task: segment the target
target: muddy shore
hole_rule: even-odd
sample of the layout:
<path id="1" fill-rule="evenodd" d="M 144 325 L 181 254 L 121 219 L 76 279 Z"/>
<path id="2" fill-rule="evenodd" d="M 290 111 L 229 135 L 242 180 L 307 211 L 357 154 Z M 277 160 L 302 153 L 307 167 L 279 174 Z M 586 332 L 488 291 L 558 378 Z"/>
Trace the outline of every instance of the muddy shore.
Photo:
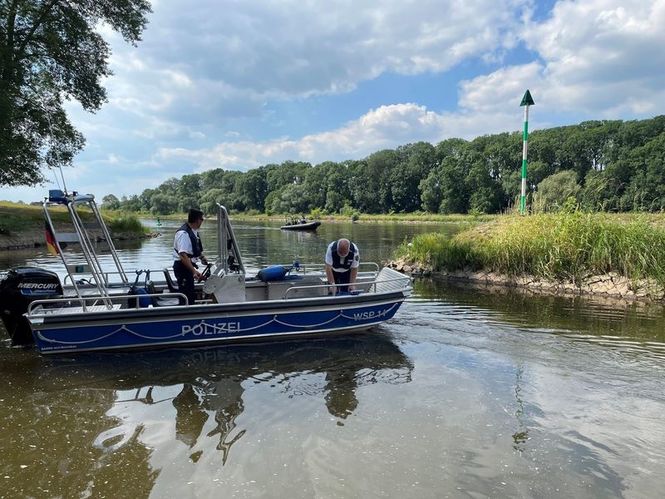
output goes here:
<path id="1" fill-rule="evenodd" d="M 428 268 L 412 263 L 399 260 L 387 264 L 392 268 L 415 277 L 430 277 L 436 279 L 467 283 L 472 286 L 485 287 L 514 288 L 528 293 L 552 295 L 587 295 L 593 297 L 601 297 L 624 301 L 665 302 L 665 288 L 653 281 L 647 280 L 640 280 L 634 281 L 615 273 L 587 276 L 578 282 L 562 281 L 553 281 L 527 275 L 515 276 L 499 274 L 487 271 L 442 271 L 435 272 Z"/>

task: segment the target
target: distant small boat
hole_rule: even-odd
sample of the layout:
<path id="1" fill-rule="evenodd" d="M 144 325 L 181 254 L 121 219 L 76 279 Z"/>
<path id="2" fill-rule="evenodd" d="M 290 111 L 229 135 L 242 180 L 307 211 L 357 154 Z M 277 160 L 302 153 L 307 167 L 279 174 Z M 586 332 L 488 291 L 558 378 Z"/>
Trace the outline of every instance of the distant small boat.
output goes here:
<path id="1" fill-rule="evenodd" d="M 283 230 L 288 230 L 309 231 L 313 231 L 317 229 L 321 225 L 321 221 L 312 221 L 308 222 L 300 222 L 288 223 L 280 227 Z"/>

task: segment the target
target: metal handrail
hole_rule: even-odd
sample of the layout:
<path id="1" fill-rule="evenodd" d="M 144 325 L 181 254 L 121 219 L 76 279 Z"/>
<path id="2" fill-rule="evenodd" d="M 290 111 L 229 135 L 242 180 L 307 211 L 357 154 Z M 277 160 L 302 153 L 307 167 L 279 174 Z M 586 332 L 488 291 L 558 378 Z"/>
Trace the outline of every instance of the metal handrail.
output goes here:
<path id="1" fill-rule="evenodd" d="M 120 261 L 107 228 L 92 195 L 77 195 L 75 192 L 72 196 L 64 194 L 58 202 L 65 205 L 69 214 L 71 222 L 76 232 L 83 256 L 87 263 L 88 268 L 85 273 L 92 275 L 91 284 L 97 288 L 100 298 L 108 308 L 112 308 L 112 303 L 108 298 L 109 294 L 107 289 L 108 283 L 108 273 L 105 273 L 95 251 L 93 242 L 77 209 L 78 205 L 86 205 L 92 212 L 97 224 L 106 240 L 119 275 L 124 284 L 128 285 L 128 280 Z M 79 298 L 82 298 L 80 291 L 69 267 L 61 246 L 58 240 L 48 208 L 49 202 L 45 199 L 43 206 L 46 222 L 55 239 L 55 243 L 66 270 L 72 286 Z M 81 304 L 84 311 L 86 307 L 86 301 L 82 299 Z M 64 284 L 68 282 L 66 276 Z"/>
<path id="2" fill-rule="evenodd" d="M 77 196 L 66 205 L 70 214 L 70 218 L 79 237 L 82 252 L 90 268 L 92 274 L 94 278 L 96 287 L 101 295 L 108 295 L 101 277 L 102 268 L 96 254 L 90 237 L 76 209 L 77 202 L 88 203 L 90 200 L 88 196 L 84 196 L 79 199 Z"/>
<path id="3" fill-rule="evenodd" d="M 103 271 L 102 276 L 107 286 L 111 284 L 108 279 L 109 276 L 116 275 L 120 275 L 120 271 Z M 68 279 L 71 278 L 71 275 L 87 275 L 92 273 L 88 270 L 87 271 L 81 272 L 70 271 L 68 275 L 64 279 L 63 284 L 66 284 Z M 164 271 L 164 268 L 157 269 L 145 269 L 144 271 L 159 275 Z M 128 286 L 128 284 L 124 282 L 118 282 L 113 284 Z M 151 279 L 155 282 L 162 282 L 158 279 Z"/>
<path id="4" fill-rule="evenodd" d="M 360 282 L 341 284 L 332 284 L 295 286 L 289 287 L 285 292 L 282 298 L 284 300 L 288 299 L 287 295 L 294 290 L 328 288 L 346 287 L 351 286 L 363 286 L 374 287 L 374 293 L 376 293 L 376 285 L 384 283 L 400 281 L 407 281 L 407 283 L 411 282 L 410 278 L 406 276 L 389 279 L 384 279 L 367 282 Z M 402 288 L 405 289 L 410 289 L 411 287 L 408 283 Z"/>
<path id="5" fill-rule="evenodd" d="M 131 308 L 143 308 L 138 306 L 138 300 L 143 297 L 172 298 L 184 299 L 184 304 L 188 306 L 189 302 L 185 294 L 179 293 L 153 293 L 152 294 L 126 295 L 102 296 L 104 295 L 77 297 L 68 297 L 36 300 L 30 303 L 28 307 L 27 315 L 31 317 L 44 317 L 54 315 L 50 313 L 33 314 L 33 310 L 39 306 L 53 304 L 61 303 L 69 305 L 73 302 L 79 302 L 83 310 L 86 302 L 103 301 L 122 301 L 137 300 L 137 306 Z"/>
<path id="6" fill-rule="evenodd" d="M 311 271 L 317 271 L 319 272 L 323 270 L 326 265 L 321 263 L 316 263 L 304 264 L 300 263 L 299 266 L 298 271 L 302 270 L 303 274 L 307 274 L 308 267 Z M 369 266 L 373 267 L 373 270 L 363 270 L 364 273 L 371 272 L 379 273 L 380 267 L 378 263 L 374 262 L 360 262 L 360 266 Z M 277 265 L 285 267 L 293 267 L 293 262 L 288 264 L 279 264 L 263 265 L 259 268 L 265 268 L 269 267 L 273 265 Z"/>
<path id="7" fill-rule="evenodd" d="M 69 275 L 69 271 L 67 265 L 67 260 L 65 256 L 61 246 L 58 240 L 56 231 L 48 209 L 48 205 L 47 201 L 44 201 L 43 206 L 43 210 L 46 222 L 48 225 L 50 230 L 53 235 L 58 254 L 63 264 Z M 80 296 L 80 293 L 76 284 L 72 278 L 72 285 L 74 289 L 78 296 Z"/>
<path id="8" fill-rule="evenodd" d="M 110 254 L 111 254 L 122 280 L 125 284 L 129 283 L 127 276 L 117 254 L 117 252 L 110 233 L 95 202 L 94 198 L 88 203 L 96 217 L 98 223 L 102 230 L 107 243 L 110 249 Z"/>

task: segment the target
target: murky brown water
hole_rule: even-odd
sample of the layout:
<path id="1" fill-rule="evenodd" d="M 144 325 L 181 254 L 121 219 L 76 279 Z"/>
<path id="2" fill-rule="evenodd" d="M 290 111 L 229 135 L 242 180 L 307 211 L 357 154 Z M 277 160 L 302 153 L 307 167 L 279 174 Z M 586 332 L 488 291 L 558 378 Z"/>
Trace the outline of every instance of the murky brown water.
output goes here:
<path id="1" fill-rule="evenodd" d="M 415 293 L 391 322 L 363 335 L 282 343 L 150 352 L 41 357 L 33 351 L 0 347 L 0 497 L 419 497 L 659 497 L 665 488 L 665 354 L 664 309 L 660 306 L 604 304 L 583 299 L 538 297 L 418 280 Z M 435 226 L 385 225 L 324 225 L 319 234 L 289 234 L 256 223 L 235 229 L 248 265 L 321 259 L 327 242 L 345 233 L 359 243 L 363 260 L 387 260 L 395 245 L 417 232 L 431 231 Z M 162 228 L 165 236 L 122 248 L 122 259 L 130 266 L 161 268 L 169 264 L 170 228 Z M 24 263 L 58 266 L 53 258 L 30 251 L 0 255 L 0 270 Z"/>

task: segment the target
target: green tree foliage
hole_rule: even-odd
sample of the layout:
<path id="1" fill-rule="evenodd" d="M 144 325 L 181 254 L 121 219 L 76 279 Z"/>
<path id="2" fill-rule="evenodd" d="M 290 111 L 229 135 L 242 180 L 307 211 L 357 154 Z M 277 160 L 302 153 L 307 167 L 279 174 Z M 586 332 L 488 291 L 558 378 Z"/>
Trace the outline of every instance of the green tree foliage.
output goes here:
<path id="1" fill-rule="evenodd" d="M 631 173 L 630 182 L 622 197 L 621 205 L 625 210 L 644 211 L 662 211 L 665 207 L 665 134 L 661 134 L 644 145 L 635 149 L 628 154 L 626 169 Z"/>
<path id="2" fill-rule="evenodd" d="M 262 213 L 265 209 L 265 201 L 268 191 L 268 187 L 266 175 L 266 170 L 263 166 L 249 171 L 243 176 L 243 182 L 241 186 L 241 193 L 246 210 L 256 210 Z"/>
<path id="3" fill-rule="evenodd" d="M 306 212 L 313 208 L 325 206 L 327 190 L 327 179 L 330 174 L 329 170 L 337 165 L 333 163 L 327 162 L 320 165 L 316 168 L 311 168 L 306 171 L 304 180 L 302 185 L 303 189 L 304 201 L 308 207 Z"/>
<path id="4" fill-rule="evenodd" d="M 387 213 L 392 207 L 392 198 L 391 185 L 388 180 L 395 175 L 393 171 L 399 163 L 399 157 L 396 151 L 385 149 L 372 154 L 362 163 L 355 163 L 351 176 L 352 181 L 350 186 L 352 197 L 353 206 L 364 212 L 377 213 Z"/>
<path id="5" fill-rule="evenodd" d="M 468 209 L 468 189 L 466 183 L 466 171 L 469 166 L 469 157 L 471 150 L 467 147 L 458 157 L 449 156 L 444 159 L 439 166 L 435 167 L 420 184 L 421 197 L 425 210 L 434 213 L 466 213 Z"/>
<path id="6" fill-rule="evenodd" d="M 280 165 L 266 165 L 266 179 L 268 188 L 268 192 L 279 190 L 287 185 L 294 184 L 302 184 L 305 178 L 306 172 L 312 167 L 310 163 L 303 162 L 286 161 Z"/>
<path id="7" fill-rule="evenodd" d="M 392 200 L 392 205 L 386 207 L 387 211 L 412 212 L 420 209 L 421 201 L 421 193 L 419 189 L 419 183 L 421 179 L 425 178 L 436 165 L 436 158 L 434 146 L 424 141 L 399 147 L 396 152 L 399 156 L 399 164 L 392 170 L 390 180 L 390 192 Z"/>
<path id="8" fill-rule="evenodd" d="M 548 177 L 538 184 L 537 191 L 534 197 L 533 209 L 537 212 L 557 212 L 571 199 L 576 202 L 581 187 L 577 184 L 577 173 L 572 170 L 564 170 Z"/>
<path id="9" fill-rule="evenodd" d="M 201 188 L 201 176 L 198 174 L 192 174 L 188 175 L 184 175 L 177 184 L 175 189 L 178 202 L 178 210 L 182 212 L 188 211 L 191 208 L 198 207 L 200 204 Z"/>
<path id="10" fill-rule="evenodd" d="M 313 211 L 333 213 L 376 213 L 426 211 L 437 213 L 497 213 L 509 209 L 520 195 L 522 142 L 521 132 L 512 132 L 479 137 L 471 141 L 456 138 L 445 140 L 435 145 L 421 142 L 379 151 L 363 159 L 340 162 L 326 162 L 313 166 L 309 163 L 288 161 L 263 166 L 244 173 L 219 169 L 168 180 L 158 187 L 120 201 L 121 208 L 132 210 L 149 210 L 160 213 L 182 212 L 193 206 L 200 206 L 207 212 L 213 212 L 218 201 L 235 211 L 254 210 L 270 213 L 299 214 Z M 665 116 L 659 116 L 649 120 L 635 121 L 590 121 L 577 125 L 534 131 L 529 139 L 528 199 L 533 199 L 537 210 L 549 211 L 565 204 L 568 199 L 589 210 L 621 211 L 634 210 L 659 211 L 665 209 Z"/>
<path id="11" fill-rule="evenodd" d="M 354 166 L 357 162 L 348 161 L 340 164 L 332 163 L 328 169 L 329 174 L 326 180 L 326 199 L 324 209 L 332 213 L 340 213 L 346 204 L 350 206 L 352 196 L 349 181 L 351 173 L 359 169 Z"/>
<path id="12" fill-rule="evenodd" d="M 102 208 L 112 210 L 116 210 L 120 208 L 120 201 L 114 194 L 110 194 L 102 197 Z"/>
<path id="13" fill-rule="evenodd" d="M 212 188 L 207 191 L 201 196 L 200 205 L 200 209 L 209 214 L 212 213 L 217 213 L 218 210 L 217 205 L 218 203 L 226 206 L 223 201 L 226 193 L 223 189 L 216 188 Z M 179 211 L 183 212 L 186 210 L 181 210 Z"/>
<path id="14" fill-rule="evenodd" d="M 157 214 L 162 215 L 176 212 L 178 207 L 177 200 L 170 196 L 166 194 L 156 193 L 151 196 L 151 203 L 150 210 L 153 214 Z"/>
<path id="15" fill-rule="evenodd" d="M 309 212 L 309 206 L 305 194 L 305 186 L 302 184 L 288 184 L 276 191 L 273 191 L 269 201 L 266 202 L 266 209 L 273 213 L 279 213 L 294 214 Z"/>
<path id="16" fill-rule="evenodd" d="M 146 17 L 150 10 L 149 1 L 143 0 L 0 0 L 0 185 L 33 185 L 43 180 L 42 168 L 70 165 L 74 156 L 84 146 L 84 138 L 71 124 L 63 108 L 64 99 L 75 99 L 88 111 L 97 111 L 106 100 L 106 93 L 101 84 L 102 79 L 111 74 L 108 66 L 109 46 L 96 29 L 100 23 L 104 23 L 121 34 L 126 41 L 134 44 L 138 41 L 147 21 Z"/>

